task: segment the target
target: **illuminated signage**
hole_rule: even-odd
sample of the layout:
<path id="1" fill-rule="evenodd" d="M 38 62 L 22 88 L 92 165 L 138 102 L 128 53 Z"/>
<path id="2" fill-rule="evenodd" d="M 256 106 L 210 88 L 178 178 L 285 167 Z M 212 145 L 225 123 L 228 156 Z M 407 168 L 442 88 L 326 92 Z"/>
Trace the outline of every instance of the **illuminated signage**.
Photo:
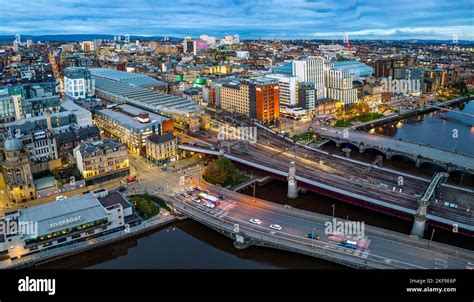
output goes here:
<path id="1" fill-rule="evenodd" d="M 77 217 L 72 217 L 61 220 L 56 222 L 50 223 L 49 228 L 50 229 L 51 229 L 67 225 L 83 220 L 81 216 L 75 216 Z"/>

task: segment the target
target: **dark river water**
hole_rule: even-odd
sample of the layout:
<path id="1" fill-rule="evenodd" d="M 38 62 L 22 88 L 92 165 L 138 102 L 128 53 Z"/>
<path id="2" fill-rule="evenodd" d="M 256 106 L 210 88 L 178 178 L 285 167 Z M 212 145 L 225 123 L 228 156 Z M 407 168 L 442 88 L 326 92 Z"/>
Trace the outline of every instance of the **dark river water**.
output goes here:
<path id="1" fill-rule="evenodd" d="M 116 244 L 41 266 L 41 268 L 81 268 L 114 269 L 118 268 L 133 269 L 149 268 L 154 269 L 208 269 L 271 269 L 275 268 L 344 269 L 344 267 L 325 261 L 305 256 L 255 246 L 244 250 L 235 249 L 230 239 L 193 221 L 183 221 L 139 237 L 122 241 Z M 421 117 L 411 117 L 396 123 L 377 128 L 377 133 L 401 139 L 430 145 L 474 156 L 474 119 L 460 114 L 435 112 Z M 377 213 L 309 192 L 294 200 L 287 200 L 286 195 L 286 184 L 279 181 L 273 181 L 262 187 L 257 187 L 256 196 L 271 201 L 332 216 L 332 205 L 335 204 L 335 216 L 339 217 L 365 221 L 365 223 L 408 234 L 411 229 L 411 222 L 405 221 L 389 216 Z M 442 230 L 437 228 L 433 240 L 474 250 L 474 240 Z M 429 176 L 436 171 L 438 167 L 427 165 L 419 169 L 415 168 L 413 162 L 400 160 L 385 161 L 384 165 L 391 166 Z M 473 177 L 466 175 L 452 175 L 450 182 L 469 186 L 473 185 Z M 474 100 L 469 103 L 456 109 L 461 112 L 474 114 Z M 352 153 L 362 160 L 371 161 L 374 155 Z M 425 233 L 426 237 L 432 234 L 429 228 Z M 452 136 L 456 129 L 457 137 Z M 328 145 L 329 149 L 336 147 Z"/>

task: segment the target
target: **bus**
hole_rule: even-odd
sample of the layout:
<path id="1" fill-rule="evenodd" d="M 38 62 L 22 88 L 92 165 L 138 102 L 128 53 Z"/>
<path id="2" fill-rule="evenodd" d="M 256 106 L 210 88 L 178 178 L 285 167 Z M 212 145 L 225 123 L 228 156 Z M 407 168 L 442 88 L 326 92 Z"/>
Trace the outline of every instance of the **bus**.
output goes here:
<path id="1" fill-rule="evenodd" d="M 198 194 L 200 195 L 199 196 L 204 199 L 208 201 L 210 201 L 215 204 L 216 203 L 220 200 L 217 197 L 207 194 L 203 192 L 202 192 Z"/>
<path id="2" fill-rule="evenodd" d="M 344 247 L 353 249 L 357 249 L 357 244 L 359 244 L 355 241 L 348 240 L 344 240 L 340 242 L 339 241 L 339 245 Z"/>

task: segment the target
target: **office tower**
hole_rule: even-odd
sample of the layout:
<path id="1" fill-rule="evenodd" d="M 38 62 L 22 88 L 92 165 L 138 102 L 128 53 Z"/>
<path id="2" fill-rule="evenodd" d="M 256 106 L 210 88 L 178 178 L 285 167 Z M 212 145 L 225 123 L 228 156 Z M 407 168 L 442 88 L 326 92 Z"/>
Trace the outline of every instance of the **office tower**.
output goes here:
<path id="1" fill-rule="evenodd" d="M 318 98 L 325 97 L 325 87 L 324 83 L 325 79 L 325 71 L 327 68 L 324 59 L 320 57 L 312 57 L 310 58 L 302 59 L 293 61 L 293 75 L 298 77 L 298 81 L 303 82 L 311 82 L 315 84 L 316 94 Z"/>
<path id="2" fill-rule="evenodd" d="M 276 79 L 278 80 L 279 90 L 280 106 L 289 107 L 294 107 L 298 105 L 298 78 L 295 76 L 290 76 L 278 74 L 270 74 L 265 77 Z"/>
<path id="3" fill-rule="evenodd" d="M 355 103 L 357 100 L 357 89 L 353 88 L 352 79 L 349 74 L 349 70 L 340 71 L 342 70 L 328 70 L 326 73 L 326 78 L 327 96 L 330 98 L 341 101 L 345 105 Z"/>

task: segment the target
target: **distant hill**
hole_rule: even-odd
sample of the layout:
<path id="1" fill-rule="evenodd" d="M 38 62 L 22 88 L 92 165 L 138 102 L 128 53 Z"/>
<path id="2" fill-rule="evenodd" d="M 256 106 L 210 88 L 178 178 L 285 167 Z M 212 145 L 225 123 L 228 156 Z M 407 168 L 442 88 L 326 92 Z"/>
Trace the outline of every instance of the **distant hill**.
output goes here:
<path id="1" fill-rule="evenodd" d="M 33 42 L 42 41 L 63 42 L 86 41 L 92 40 L 96 39 L 113 40 L 114 35 L 100 34 L 65 34 L 61 35 L 40 35 L 36 36 L 30 35 L 21 35 L 21 39 L 23 42 L 29 39 L 33 40 Z M 163 40 L 163 36 L 130 36 L 130 40 Z M 0 35 L 0 43 L 13 42 L 16 36 L 12 35 Z M 174 41 L 179 40 L 183 40 L 180 38 L 172 37 L 168 37 L 168 39 Z M 122 40 L 125 38 L 122 34 Z"/>

